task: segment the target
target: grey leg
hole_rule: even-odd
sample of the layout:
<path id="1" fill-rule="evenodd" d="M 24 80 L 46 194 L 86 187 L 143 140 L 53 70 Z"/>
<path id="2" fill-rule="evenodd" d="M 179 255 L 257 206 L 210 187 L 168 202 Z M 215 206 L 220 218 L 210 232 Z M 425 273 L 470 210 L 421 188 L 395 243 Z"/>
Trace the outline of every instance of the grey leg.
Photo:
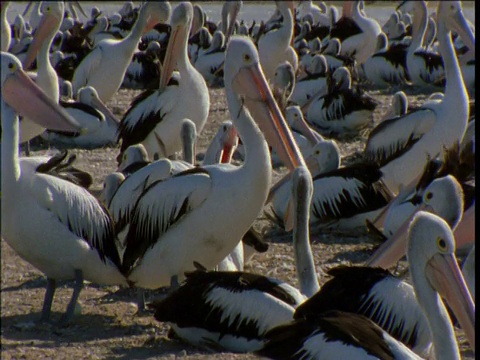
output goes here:
<path id="1" fill-rule="evenodd" d="M 71 300 L 67 308 L 67 310 L 63 317 L 61 322 L 63 323 L 67 323 L 71 321 L 73 319 L 76 305 L 81 291 L 83 287 L 83 272 L 80 270 L 75 270 L 75 280 L 74 289 Z"/>
<path id="2" fill-rule="evenodd" d="M 171 285 L 170 292 L 174 291 L 180 287 L 177 274 L 171 277 Z"/>
<path id="3" fill-rule="evenodd" d="M 53 302 L 54 295 L 56 288 L 56 281 L 53 279 L 47 277 L 47 284 L 42 311 L 42 314 L 40 320 L 41 322 L 48 321 L 50 318 L 52 302 Z"/>
<path id="4" fill-rule="evenodd" d="M 145 300 L 144 289 L 142 288 L 138 288 L 136 289 L 137 295 L 137 305 L 138 309 L 137 312 L 139 313 L 143 313 L 146 311 Z"/>

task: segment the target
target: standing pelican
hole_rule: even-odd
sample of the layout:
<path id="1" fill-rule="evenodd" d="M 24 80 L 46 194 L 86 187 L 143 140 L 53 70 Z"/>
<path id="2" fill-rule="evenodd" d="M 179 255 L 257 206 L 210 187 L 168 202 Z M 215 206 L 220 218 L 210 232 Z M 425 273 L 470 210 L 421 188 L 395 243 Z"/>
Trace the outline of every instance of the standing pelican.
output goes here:
<path id="1" fill-rule="evenodd" d="M 153 289 L 163 286 L 173 285 L 184 278 L 184 272 L 195 270 L 194 261 L 199 263 L 210 270 L 230 253 L 261 211 L 266 200 L 271 180 L 271 171 L 269 150 L 265 138 L 253 119 L 259 122 L 271 144 L 277 151 L 288 168 L 292 169 L 299 165 L 305 165 L 286 123 L 271 93 L 260 66 L 257 50 L 250 39 L 243 37 L 233 37 L 228 45 L 225 63 L 225 86 L 231 119 L 246 149 L 246 158 L 242 166 L 223 164 L 200 167 L 180 173 L 170 179 L 152 184 L 142 195 L 136 203 L 126 240 L 127 245 L 123 259 L 124 271 L 132 285 Z M 190 3 L 182 3 L 175 10 L 173 18 L 182 18 L 185 23 L 193 15 Z M 235 212 L 231 211 L 231 205 L 235 203 Z"/>
<path id="2" fill-rule="evenodd" d="M 118 139 L 122 139 L 121 152 L 131 145 L 138 143 L 143 144 L 150 158 L 154 158 L 155 152 L 160 157 L 171 157 L 181 149 L 181 141 L 180 132 L 182 119 L 187 118 L 194 122 L 196 126 L 197 133 L 200 134 L 207 120 L 210 103 L 208 88 L 203 77 L 194 67 L 189 60 L 187 51 L 188 43 L 188 34 L 191 26 L 192 18 L 189 8 L 186 6 L 176 7 L 180 9 L 173 12 L 171 22 L 172 31 L 169 41 L 161 75 L 159 90 L 148 90 L 139 95 L 133 102 L 121 122 Z M 172 77 L 173 69 L 178 67 L 178 74 Z"/>
<path id="3" fill-rule="evenodd" d="M 398 193 L 401 186 L 407 186 L 415 182 L 421 174 L 427 161 L 427 154 L 432 158 L 440 155 L 444 146 L 450 148 L 462 138 L 466 128 L 469 110 L 468 105 L 468 98 L 451 38 L 451 31 L 454 30 L 462 36 L 468 37 L 469 30 L 462 9 L 460 2 L 450 1 L 441 1 L 437 11 L 439 47 L 445 65 L 446 77 L 445 95 L 442 100 L 427 102 L 419 109 L 402 116 L 381 123 L 371 132 L 366 145 L 365 152 L 366 158 L 377 163 L 384 174 L 383 178 L 386 184 L 393 192 Z"/>
<path id="4" fill-rule="evenodd" d="M 2 208 L 9 210 L 1 212 L 2 224 L 2 237 L 21 257 L 47 275 L 47 288 L 42 313 L 42 320 L 48 320 L 55 290 L 56 280 L 67 279 L 75 279 L 74 291 L 63 320 L 68 321 L 73 317 L 76 303 L 83 285 L 83 279 L 106 284 L 126 284 L 125 279 L 119 271 L 120 259 L 113 239 L 113 224 L 108 213 L 86 189 L 52 175 L 27 170 L 19 165 L 18 148 L 19 144 L 18 123 L 18 113 L 40 123 L 48 128 L 59 130 L 70 131 L 78 129 L 78 124 L 50 99 L 23 72 L 21 63 L 12 55 L 2 52 L 0 56 L 1 62 L 1 80 L 2 96 L 1 105 L 2 137 L 1 146 L 2 168 Z M 25 213 L 36 214 L 29 221 L 25 221 Z"/>
<path id="5" fill-rule="evenodd" d="M 22 66 L 27 70 L 37 58 L 37 65 L 36 82 L 41 89 L 54 101 L 58 104 L 59 98 L 59 86 L 58 77 L 50 61 L 49 54 L 52 43 L 55 36 L 60 27 L 64 13 L 64 6 L 63 1 L 54 1 L 50 2 L 43 2 L 41 6 L 42 14 L 39 24 L 32 42 L 29 47 Z M 36 124 L 28 119 L 22 119 L 20 123 L 20 130 L 21 142 L 27 141 L 42 133 L 45 129 Z"/>
<path id="6" fill-rule="evenodd" d="M 1 36 L 1 51 L 6 52 L 9 50 L 11 41 L 11 30 L 10 25 L 7 18 L 7 10 L 9 6 L 10 2 L 8 1 L 1 1 L 0 6 L 0 18 L 1 24 L 0 22 Z"/>
<path id="7" fill-rule="evenodd" d="M 275 3 L 283 18 L 283 21 L 279 27 L 271 30 L 261 36 L 258 42 L 258 45 L 260 60 L 266 76 L 267 80 L 273 80 L 276 68 L 281 63 L 285 61 L 290 62 L 296 72 L 298 65 L 298 57 L 292 45 L 294 25 L 294 5 L 293 1 L 276 1 Z"/>
<path id="8" fill-rule="evenodd" d="M 80 88 L 87 85 L 93 86 L 97 91 L 100 99 L 105 103 L 109 101 L 120 87 L 126 71 L 143 33 L 151 29 L 159 22 L 166 22 L 170 16 L 171 8 L 169 2 L 147 2 L 141 9 L 135 24 L 128 36 L 121 40 L 111 39 L 107 39 L 98 43 L 96 47 L 84 58 L 75 71 L 72 81 L 74 93 Z"/>

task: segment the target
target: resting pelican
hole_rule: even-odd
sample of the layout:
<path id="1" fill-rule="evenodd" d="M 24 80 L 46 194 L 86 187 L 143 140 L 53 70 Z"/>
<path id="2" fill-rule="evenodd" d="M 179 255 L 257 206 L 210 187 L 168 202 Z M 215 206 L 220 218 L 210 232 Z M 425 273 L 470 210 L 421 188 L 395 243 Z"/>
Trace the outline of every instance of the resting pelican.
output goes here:
<path id="1" fill-rule="evenodd" d="M 409 229 L 408 256 L 414 289 L 419 303 L 428 321 L 433 337 L 433 351 L 436 359 L 461 359 L 453 327 L 440 295 L 446 299 L 456 315 L 472 347 L 475 348 L 475 306 L 466 285 L 455 258 L 455 241 L 451 230 L 442 219 L 430 213 L 421 212 L 416 215 Z M 330 311 L 275 328 L 266 334 L 267 345 L 257 353 L 272 359 L 338 359 L 342 358 L 361 359 L 420 359 L 420 357 L 392 338 L 376 325 L 359 315 L 335 311 Z"/>
<path id="2" fill-rule="evenodd" d="M 61 101 L 60 105 L 65 108 L 68 113 L 77 120 L 84 130 L 80 133 L 71 133 L 59 132 L 48 130 L 41 136 L 52 143 L 59 143 L 75 147 L 91 149 L 115 144 L 117 139 L 117 133 L 119 124 L 119 120 L 106 106 L 99 98 L 95 89 L 90 86 L 86 86 L 79 89 L 77 96 L 78 101 Z"/>
<path id="3" fill-rule="evenodd" d="M 2 167 L 2 208 L 9 211 L 2 211 L 2 237 L 21 257 L 47 275 L 47 286 L 41 320 L 48 320 L 55 290 L 55 280 L 75 279 L 74 292 L 63 320 L 68 321 L 73 317 L 76 303 L 83 285 L 83 279 L 105 284 L 125 284 L 125 279 L 116 267 L 120 265 L 120 258 L 114 243 L 113 224 L 108 213 L 87 190 L 57 177 L 20 167 L 18 153 L 19 139 L 17 114 L 26 116 L 48 128 L 66 131 L 78 130 L 78 124 L 35 85 L 23 71 L 21 63 L 12 55 L 2 52 L 0 56 L 1 61 L 2 115 L 2 140 L 1 145 Z M 25 213 L 35 214 L 29 221 L 25 222 Z"/>
<path id="4" fill-rule="evenodd" d="M 386 184 L 393 192 L 398 193 L 401 186 L 406 187 L 415 182 L 421 174 L 427 161 L 427 154 L 432 158 L 440 155 L 444 146 L 450 148 L 462 138 L 466 128 L 469 110 L 468 105 L 468 97 L 451 40 L 451 30 L 455 30 L 461 36 L 467 34 L 468 30 L 460 2 L 445 2 L 441 1 L 437 12 L 439 47 L 445 64 L 446 78 L 445 95 L 442 100 L 426 103 L 419 109 L 402 116 L 381 123 L 370 133 L 365 150 L 366 158 L 377 163 L 384 174 L 383 178 Z"/>
<path id="5" fill-rule="evenodd" d="M 194 270 L 194 261 L 210 270 L 230 253 L 261 211 L 267 197 L 271 179 L 270 155 L 265 139 L 252 118 L 260 123 L 268 139 L 288 168 L 292 169 L 304 162 L 266 82 L 259 61 L 257 50 L 249 39 L 242 37 L 231 38 L 227 50 L 225 64 L 225 85 L 231 118 L 247 152 L 245 162 L 239 167 L 225 164 L 200 167 L 180 173 L 168 180 L 152 184 L 137 201 L 126 240 L 127 245 L 123 259 L 124 271 L 132 285 L 153 289 L 183 280 L 184 272 Z M 182 3 L 175 10 L 185 21 L 193 15 L 190 3 Z M 235 212 L 231 212 L 231 204 L 235 204 Z"/>
<path id="6" fill-rule="evenodd" d="M 99 42 L 95 48 L 85 57 L 76 69 L 72 81 L 73 89 L 75 94 L 81 87 L 88 85 L 93 86 L 97 91 L 100 99 L 105 103 L 109 101 L 120 87 L 126 71 L 143 33 L 151 29 L 159 22 L 166 22 L 170 16 L 171 8 L 169 2 L 147 2 L 141 9 L 135 24 L 128 36 L 121 40 L 109 39 Z"/>
<path id="7" fill-rule="evenodd" d="M 375 51 L 377 37 L 381 32 L 381 28 L 377 21 L 372 18 L 366 16 L 360 8 L 363 6 L 363 1 L 357 1 L 351 1 L 349 12 L 351 12 L 351 18 L 361 31 L 348 37 L 341 39 L 341 54 L 347 56 L 353 57 L 356 61 L 356 65 L 360 65 L 368 59 Z M 335 36 L 331 34 L 331 38 Z"/>
<path id="8" fill-rule="evenodd" d="M 181 139 L 180 134 L 181 120 L 185 118 L 189 119 L 195 123 L 197 133 L 200 134 L 207 120 L 210 103 L 208 88 L 203 77 L 194 67 L 189 60 L 187 52 L 188 42 L 188 34 L 191 26 L 192 18 L 189 10 L 182 6 L 172 14 L 171 23 L 172 31 L 169 41 L 161 75 L 159 90 L 148 90 L 139 95 L 133 102 L 121 122 L 118 139 L 122 139 L 121 152 L 131 145 L 142 142 L 150 158 L 154 158 L 156 152 L 160 158 L 173 156 L 177 151 L 181 150 Z M 175 76 L 171 77 L 175 66 L 179 71 Z"/>

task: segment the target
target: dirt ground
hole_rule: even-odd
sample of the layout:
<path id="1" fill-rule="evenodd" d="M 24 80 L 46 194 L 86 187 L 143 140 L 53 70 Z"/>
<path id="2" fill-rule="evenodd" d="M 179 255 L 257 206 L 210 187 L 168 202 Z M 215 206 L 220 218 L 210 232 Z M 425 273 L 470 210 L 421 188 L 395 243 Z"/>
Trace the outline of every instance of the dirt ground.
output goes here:
<path id="1" fill-rule="evenodd" d="M 57 323 L 69 302 L 72 291 L 70 282 L 60 283 L 52 306 L 53 324 L 38 324 L 45 292 L 46 280 L 43 274 L 18 257 L 2 238 L 1 247 L 1 355 L 3 359 L 42 359 L 47 358 L 94 359 L 251 359 L 254 355 L 223 353 L 211 353 L 203 351 L 168 337 L 168 325 L 158 322 L 150 315 L 136 315 L 135 296 L 132 290 L 112 286 L 108 287 L 87 283 L 80 296 L 81 312 L 70 326 L 61 327 Z M 342 264 L 360 264 L 367 259 L 377 244 L 364 233 L 357 231 L 351 234 L 325 233 L 312 235 L 313 251 L 318 272 Z M 263 232 L 270 243 L 270 249 L 265 254 L 259 254 L 246 266 L 246 270 L 274 277 L 297 286 L 291 242 L 291 236 L 264 219 L 260 219 L 255 225 L 256 229 Z M 119 148 L 105 148 L 96 150 L 72 150 L 77 156 L 76 166 L 91 173 L 94 177 L 93 192 L 98 195 L 104 177 L 116 168 L 115 158 Z M 223 120 L 228 119 L 228 111 L 223 89 L 210 89 L 211 103 L 209 120 L 198 141 L 197 153 L 203 153 Z M 364 131 L 362 135 L 339 142 L 343 156 L 348 156 L 350 160 L 360 157 L 368 131 Z M 136 91 L 122 90 L 107 105 L 120 117 L 126 111 Z M 373 91 L 369 93 L 381 103 L 374 115 L 375 122 L 369 129 L 376 125 L 389 104 L 394 90 L 386 92 Z M 460 330 L 456 330 L 464 359 L 473 359 L 474 355 Z M 36 141 L 33 147 L 33 155 L 46 153 L 49 146 Z M 425 95 L 408 95 L 411 102 L 423 102 Z M 274 182 L 278 180 L 285 169 L 275 170 Z M 321 285 L 325 282 L 325 276 L 320 276 Z M 149 292 L 150 299 L 156 295 Z"/>

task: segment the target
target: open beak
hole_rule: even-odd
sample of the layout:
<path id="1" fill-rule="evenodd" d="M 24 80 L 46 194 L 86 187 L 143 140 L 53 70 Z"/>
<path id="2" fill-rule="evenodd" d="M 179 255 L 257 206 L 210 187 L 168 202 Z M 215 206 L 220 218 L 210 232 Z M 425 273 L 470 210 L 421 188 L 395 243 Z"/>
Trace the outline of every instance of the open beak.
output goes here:
<path id="1" fill-rule="evenodd" d="M 44 43 L 46 37 L 54 31 L 58 25 L 58 20 L 54 15 L 50 14 L 44 14 L 35 33 L 33 40 L 28 49 L 23 65 L 24 69 L 29 69 L 36 57 L 41 47 Z"/>
<path id="2" fill-rule="evenodd" d="M 276 151 L 282 161 L 291 172 L 298 166 L 306 166 L 303 157 L 279 108 L 268 85 L 262 70 L 259 64 L 255 64 L 248 67 L 242 68 L 236 76 L 233 85 L 244 98 L 246 104 L 253 118 L 257 120 L 258 124 L 265 136 L 267 141 Z"/>
<path id="3" fill-rule="evenodd" d="M 225 135 L 225 139 L 223 143 L 223 148 L 221 152 L 220 161 L 220 163 L 230 163 L 233 156 L 233 154 L 238 145 L 238 137 L 236 129 L 232 126 L 229 130 Z"/>
<path id="4" fill-rule="evenodd" d="M 20 115 L 26 117 L 51 130 L 76 132 L 81 130 L 79 124 L 62 108 L 47 96 L 26 74 L 23 70 L 19 68 L 15 72 L 8 76 L 3 85 L 2 90 L 2 96 L 5 102 L 15 110 Z"/>
<path id="5" fill-rule="evenodd" d="M 169 81 L 176 66 L 176 62 L 180 52 L 183 46 L 185 46 L 183 39 L 188 37 L 188 33 L 189 29 L 184 26 L 179 26 L 173 29 L 169 40 L 163 65 L 160 80 L 159 87 L 161 90 L 165 89 Z"/>
<path id="6" fill-rule="evenodd" d="M 453 253 L 443 254 L 436 253 L 427 264 L 426 269 L 426 275 L 432 287 L 436 289 L 441 296 L 445 298 L 458 320 L 474 352 L 475 350 L 475 306 L 471 295 L 466 284 L 463 276 Z"/>
<path id="7" fill-rule="evenodd" d="M 365 266 L 376 267 L 380 267 L 386 269 L 393 266 L 406 254 L 408 229 L 411 221 L 417 212 L 422 211 L 429 211 L 433 213 L 432 208 L 422 203 L 404 222 L 398 229 L 392 237 L 385 241 L 367 261 Z"/>
<path id="8" fill-rule="evenodd" d="M 240 1 L 236 1 L 231 7 L 230 5 L 230 14 L 229 25 L 226 32 L 225 37 L 225 44 L 227 44 L 231 35 L 233 34 L 233 31 L 235 27 L 235 23 L 242 4 Z"/>

